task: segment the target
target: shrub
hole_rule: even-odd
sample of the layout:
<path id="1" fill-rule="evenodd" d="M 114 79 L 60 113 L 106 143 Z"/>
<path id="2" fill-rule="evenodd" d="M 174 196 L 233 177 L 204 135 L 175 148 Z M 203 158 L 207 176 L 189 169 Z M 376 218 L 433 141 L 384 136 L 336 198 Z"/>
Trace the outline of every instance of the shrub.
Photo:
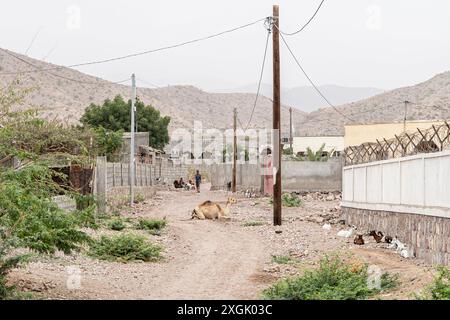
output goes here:
<path id="1" fill-rule="evenodd" d="M 299 207 L 303 205 L 303 201 L 296 195 L 288 193 L 286 193 L 282 195 L 282 205 L 286 207 Z"/>
<path id="2" fill-rule="evenodd" d="M 265 222 L 260 220 L 251 220 L 246 222 L 242 225 L 245 227 L 261 226 L 265 224 Z"/>
<path id="3" fill-rule="evenodd" d="M 166 225 L 166 220 L 156 219 L 145 219 L 141 218 L 138 223 L 138 229 L 147 230 L 151 231 L 154 230 L 159 230 L 163 229 Z"/>
<path id="4" fill-rule="evenodd" d="M 99 227 L 96 216 L 96 207 L 94 206 L 90 206 L 83 210 L 77 210 L 73 212 L 70 214 L 73 218 L 75 222 L 78 226 L 83 227 L 94 229 L 98 229 Z"/>
<path id="5" fill-rule="evenodd" d="M 134 199 L 134 203 L 141 203 L 145 201 L 145 196 L 141 194 L 137 194 Z"/>
<path id="6" fill-rule="evenodd" d="M 291 256 L 281 255 L 274 255 L 276 256 L 272 256 L 272 262 L 280 264 L 293 264 L 298 262 L 297 260 L 292 258 Z"/>
<path id="7" fill-rule="evenodd" d="M 344 262 L 337 257 L 325 257 L 320 262 L 319 268 L 315 270 L 306 270 L 302 276 L 293 278 L 283 279 L 274 285 L 263 291 L 263 297 L 269 299 L 306 300 L 347 300 L 364 299 L 373 296 L 381 291 L 378 289 L 372 289 L 368 287 L 368 279 L 367 266 L 363 266 L 358 268 Z M 396 285 L 392 276 L 383 275 L 381 283 L 381 290 L 391 289 Z M 383 276 L 385 280 L 383 283 Z"/>
<path id="8" fill-rule="evenodd" d="M 162 258 L 161 254 L 162 248 L 161 246 L 149 243 L 144 237 L 130 234 L 122 235 L 109 237 L 107 236 L 102 236 L 99 240 L 92 242 L 91 247 L 90 254 L 99 259 L 112 261 L 127 262 L 135 261 L 139 260 L 148 262 L 151 261 L 157 261 Z"/>
<path id="9" fill-rule="evenodd" d="M 114 219 L 108 225 L 111 230 L 120 231 L 124 229 L 125 227 L 125 225 L 121 219 Z"/>
<path id="10" fill-rule="evenodd" d="M 417 299 L 430 300 L 450 300 L 450 268 L 445 267 L 440 265 L 437 269 L 437 274 L 431 284 L 425 288 L 424 292 L 420 295 L 416 296 Z"/>

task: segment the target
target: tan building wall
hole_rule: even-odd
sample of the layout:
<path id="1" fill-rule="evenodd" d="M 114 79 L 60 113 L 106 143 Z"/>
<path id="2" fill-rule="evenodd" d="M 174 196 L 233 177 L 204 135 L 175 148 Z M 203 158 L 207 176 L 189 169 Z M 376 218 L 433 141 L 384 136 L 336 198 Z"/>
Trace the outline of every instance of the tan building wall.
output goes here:
<path id="1" fill-rule="evenodd" d="M 344 137 L 345 147 L 359 145 L 366 142 L 376 142 L 376 139 L 380 140 L 394 138 L 394 136 L 403 133 L 404 129 L 404 122 L 399 122 L 397 123 L 384 123 L 360 125 L 345 125 L 345 135 Z M 433 125 L 438 125 L 443 124 L 443 121 L 408 121 L 406 124 L 406 132 L 415 132 L 417 128 L 425 130 L 429 128 Z"/>
<path id="2" fill-rule="evenodd" d="M 330 152 L 331 150 L 338 151 L 344 151 L 344 137 L 340 136 L 319 136 L 315 137 L 293 137 L 293 150 L 295 155 L 299 152 L 305 152 L 308 147 L 315 151 L 319 149 L 324 142 L 325 144 L 324 151 Z"/>

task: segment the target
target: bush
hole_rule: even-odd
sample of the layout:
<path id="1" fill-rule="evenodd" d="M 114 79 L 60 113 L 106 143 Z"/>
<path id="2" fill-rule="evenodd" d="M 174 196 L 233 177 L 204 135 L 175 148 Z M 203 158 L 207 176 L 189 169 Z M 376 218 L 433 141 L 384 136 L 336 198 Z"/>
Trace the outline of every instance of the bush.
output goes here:
<path id="1" fill-rule="evenodd" d="M 80 248 L 80 245 L 90 239 L 84 232 L 77 230 L 78 225 L 73 218 L 65 213 L 50 199 L 62 190 L 52 180 L 53 172 L 45 166 L 31 165 L 19 171 L 12 171 L 0 172 L 0 299 L 8 298 L 13 288 L 6 286 L 6 274 L 21 262 L 25 262 L 27 256 L 11 254 L 13 249 L 19 247 L 25 247 L 38 252 L 47 253 L 53 253 L 58 249 L 67 254 Z"/>
<path id="2" fill-rule="evenodd" d="M 256 220 L 251 220 L 246 222 L 242 225 L 245 227 L 247 227 L 260 226 L 265 225 L 265 222 L 264 221 Z"/>
<path id="3" fill-rule="evenodd" d="M 115 219 L 111 221 L 108 226 L 109 226 L 110 229 L 116 231 L 120 231 L 124 229 L 125 227 L 125 225 L 121 219 Z"/>
<path id="4" fill-rule="evenodd" d="M 76 224 L 81 227 L 89 228 L 94 229 L 98 229 L 99 227 L 96 216 L 96 207 L 94 206 L 90 206 L 83 210 L 77 210 L 73 212 L 70 214 L 73 218 Z"/>
<path id="5" fill-rule="evenodd" d="M 156 219 L 145 219 L 141 218 L 138 223 L 138 229 L 145 230 L 153 231 L 157 230 L 159 231 L 165 227 L 166 225 L 166 220 Z"/>
<path id="6" fill-rule="evenodd" d="M 424 300 L 450 300 L 450 269 L 440 265 L 437 269 L 437 274 L 434 279 L 432 283 L 427 287 L 421 295 L 416 296 L 416 298 Z"/>
<path id="7" fill-rule="evenodd" d="M 153 261 L 157 261 L 162 258 L 161 254 L 162 247 L 154 244 L 148 243 L 144 237 L 130 234 L 125 234 L 127 235 L 111 236 L 113 237 L 103 236 L 99 240 L 95 241 L 91 244 L 91 255 L 99 259 L 104 260 L 124 262 L 128 262 L 140 260 L 146 262 Z"/>
<path id="8" fill-rule="evenodd" d="M 286 207 L 299 207 L 303 205 L 303 201 L 296 195 L 288 193 L 286 193 L 282 195 L 282 205 Z"/>
<path id="9" fill-rule="evenodd" d="M 272 262 L 280 264 L 294 264 L 298 262 L 297 260 L 292 258 L 291 256 L 280 255 L 276 256 L 277 255 L 273 256 L 272 257 Z"/>
<path id="10" fill-rule="evenodd" d="M 365 299 L 374 295 L 380 292 L 380 290 L 368 288 L 368 279 L 367 266 L 363 266 L 358 268 L 344 262 L 337 257 L 330 258 L 325 256 L 320 262 L 319 268 L 315 270 L 307 270 L 302 276 L 298 277 L 285 279 L 280 281 L 274 285 L 263 291 L 263 297 L 269 299 L 304 300 L 346 300 Z M 394 277 L 386 275 L 381 278 L 381 290 L 386 290 L 395 287 L 396 283 L 392 279 Z"/>

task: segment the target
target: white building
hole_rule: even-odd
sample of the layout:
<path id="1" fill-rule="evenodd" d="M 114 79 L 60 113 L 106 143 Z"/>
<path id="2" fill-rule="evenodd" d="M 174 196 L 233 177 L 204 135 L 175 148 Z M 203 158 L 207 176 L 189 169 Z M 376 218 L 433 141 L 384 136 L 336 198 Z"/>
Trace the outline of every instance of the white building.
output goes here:
<path id="1" fill-rule="evenodd" d="M 344 149 L 344 136 L 301 136 L 293 138 L 293 153 L 296 155 L 305 155 L 308 147 L 314 152 L 315 152 L 321 148 L 322 144 L 325 144 L 324 151 L 329 153 L 333 152 L 332 156 L 340 154 Z"/>

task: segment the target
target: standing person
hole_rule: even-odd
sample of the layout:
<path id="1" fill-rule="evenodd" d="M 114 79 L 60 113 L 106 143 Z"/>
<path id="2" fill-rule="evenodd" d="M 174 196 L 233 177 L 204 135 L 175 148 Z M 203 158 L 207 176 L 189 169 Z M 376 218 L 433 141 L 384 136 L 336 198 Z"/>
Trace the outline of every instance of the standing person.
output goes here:
<path id="1" fill-rule="evenodd" d="M 265 158 L 264 159 L 263 167 L 264 171 L 264 195 L 267 196 L 273 196 L 273 181 L 274 183 L 273 176 L 273 160 L 272 156 L 271 151 L 270 149 L 267 149 L 267 154 Z"/>
<path id="2" fill-rule="evenodd" d="M 200 193 L 200 188 L 201 180 L 202 180 L 201 176 L 199 172 L 199 170 L 197 170 L 196 173 L 195 178 L 195 182 L 197 193 Z"/>

